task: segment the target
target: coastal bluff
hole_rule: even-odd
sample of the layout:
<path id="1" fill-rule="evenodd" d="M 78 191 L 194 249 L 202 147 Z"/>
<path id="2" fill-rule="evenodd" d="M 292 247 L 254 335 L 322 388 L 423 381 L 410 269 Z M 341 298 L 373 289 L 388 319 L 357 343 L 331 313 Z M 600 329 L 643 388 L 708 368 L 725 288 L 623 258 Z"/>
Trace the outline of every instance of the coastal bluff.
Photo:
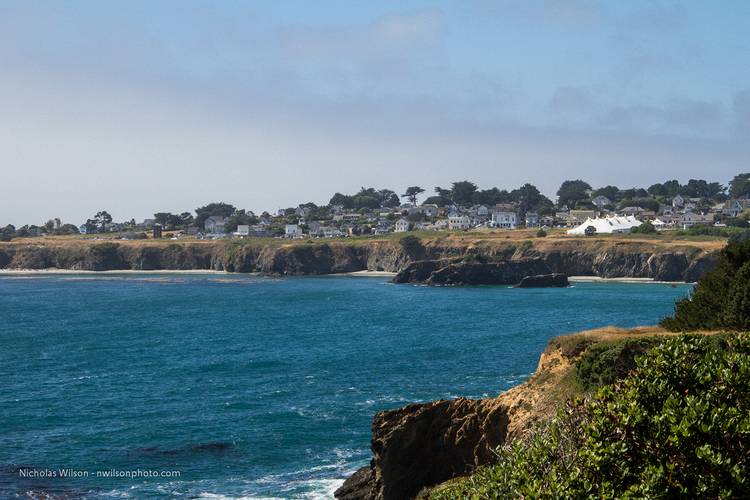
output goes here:
<path id="1" fill-rule="evenodd" d="M 627 330 L 609 327 L 553 338 L 541 355 L 536 371 L 527 381 L 495 397 L 475 400 L 463 398 L 433 401 L 380 412 L 373 417 L 371 442 L 372 458 L 369 464 L 351 475 L 335 493 L 338 500 L 398 500 L 426 496 L 431 488 L 457 477 L 469 475 L 479 466 L 491 464 L 495 459 L 494 450 L 501 445 L 523 437 L 539 423 L 548 419 L 570 398 L 580 394 L 580 388 L 574 383 L 577 362 L 590 350 L 608 343 L 631 340 L 637 343 L 652 337 L 676 335 L 655 327 L 644 327 Z M 617 357 L 609 361 L 624 374 L 642 349 L 630 348 L 615 351 Z"/>
<path id="2" fill-rule="evenodd" d="M 57 269 L 81 271 L 158 270 L 209 270 L 287 276 L 339 274 L 366 270 L 400 273 L 416 262 L 450 260 L 507 261 L 506 270 L 517 268 L 524 273 L 513 284 L 525 276 L 541 274 L 559 274 L 608 278 L 649 278 L 662 281 L 679 281 L 694 282 L 715 266 L 718 250 L 724 242 L 619 238 L 531 238 L 522 240 L 506 238 L 449 235 L 415 238 L 407 245 L 394 238 L 366 238 L 347 240 L 239 240 L 187 241 L 153 240 L 140 241 L 42 238 L 22 239 L 0 244 L 0 269 L 31 270 Z"/>

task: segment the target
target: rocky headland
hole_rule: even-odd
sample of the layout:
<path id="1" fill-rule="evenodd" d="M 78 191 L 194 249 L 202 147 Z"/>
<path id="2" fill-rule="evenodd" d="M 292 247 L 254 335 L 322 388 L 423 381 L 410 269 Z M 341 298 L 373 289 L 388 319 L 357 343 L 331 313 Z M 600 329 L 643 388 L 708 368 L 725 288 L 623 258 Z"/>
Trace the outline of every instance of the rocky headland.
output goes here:
<path id="1" fill-rule="evenodd" d="M 630 340 L 636 341 L 614 351 L 608 363 L 623 377 L 633 365 L 633 359 L 645 349 L 639 342 L 652 337 L 674 335 L 656 327 L 630 329 L 604 328 L 552 339 L 542 354 L 534 375 L 524 383 L 493 398 L 474 400 L 462 398 L 417 404 L 378 413 L 372 421 L 371 462 L 351 476 L 335 493 L 339 500 L 382 500 L 414 498 L 428 492 L 430 488 L 456 477 L 467 475 L 479 466 L 492 463 L 496 447 L 512 440 L 521 438 L 539 422 L 549 419 L 566 400 L 582 392 L 576 381 L 576 364 L 589 350 Z"/>
<path id="2" fill-rule="evenodd" d="M 714 266 L 720 242 L 667 241 L 606 238 L 532 238 L 524 240 L 450 235 L 411 240 L 408 245 L 397 239 L 359 239 L 322 242 L 318 240 L 256 242 L 252 240 L 178 241 L 118 241 L 37 239 L 0 243 L 0 269 L 60 269 L 86 271 L 141 270 L 209 270 L 248 273 L 253 272 L 277 276 L 334 274 L 369 270 L 404 273 L 403 282 L 415 282 L 429 280 L 436 284 L 459 283 L 518 283 L 526 276 L 557 273 L 572 276 L 651 278 L 656 280 L 694 282 Z"/>

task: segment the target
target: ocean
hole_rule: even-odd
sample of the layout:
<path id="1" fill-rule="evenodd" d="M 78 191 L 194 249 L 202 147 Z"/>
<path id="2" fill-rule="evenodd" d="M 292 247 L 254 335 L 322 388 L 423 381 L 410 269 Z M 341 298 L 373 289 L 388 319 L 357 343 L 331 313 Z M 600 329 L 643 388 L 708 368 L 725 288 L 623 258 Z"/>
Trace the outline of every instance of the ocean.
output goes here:
<path id="1" fill-rule="evenodd" d="M 440 398 L 493 396 L 524 381 L 533 371 L 548 340 L 560 334 L 609 325 L 630 326 L 653 324 L 671 311 L 675 300 L 689 294 L 689 285 L 614 283 L 577 283 L 567 289 L 516 289 L 500 286 L 438 288 L 391 284 L 383 277 L 311 277 L 278 279 L 236 274 L 155 274 L 0 275 L 0 498 L 36 493 L 81 498 L 330 498 L 346 476 L 369 461 L 370 420 L 377 411 Z"/>

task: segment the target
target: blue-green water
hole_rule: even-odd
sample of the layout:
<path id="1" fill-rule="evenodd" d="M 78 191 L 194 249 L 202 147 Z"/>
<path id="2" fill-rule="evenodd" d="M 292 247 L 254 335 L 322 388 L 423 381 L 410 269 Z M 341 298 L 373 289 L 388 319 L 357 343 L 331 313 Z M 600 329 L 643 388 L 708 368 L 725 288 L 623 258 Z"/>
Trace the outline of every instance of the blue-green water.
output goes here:
<path id="1" fill-rule="evenodd" d="M 675 299 L 686 295 L 690 287 L 653 284 L 578 283 L 569 289 L 511 289 L 504 287 L 439 288 L 387 284 L 384 278 L 323 277 L 279 280 L 240 275 L 128 275 L 0 276 L 0 497 L 43 491 L 84 497 L 147 498 L 155 497 L 216 498 L 230 497 L 329 498 L 344 477 L 369 460 L 370 421 L 376 411 L 414 402 L 459 396 L 480 397 L 495 394 L 521 382 L 532 372 L 548 339 L 562 333 L 606 325 L 630 326 L 653 323 L 671 311 Z M 95 476 L 109 470 L 179 471 L 179 477 L 136 478 Z M 88 478 L 20 477 L 19 466 L 43 474 L 67 468 L 88 472 Z"/>

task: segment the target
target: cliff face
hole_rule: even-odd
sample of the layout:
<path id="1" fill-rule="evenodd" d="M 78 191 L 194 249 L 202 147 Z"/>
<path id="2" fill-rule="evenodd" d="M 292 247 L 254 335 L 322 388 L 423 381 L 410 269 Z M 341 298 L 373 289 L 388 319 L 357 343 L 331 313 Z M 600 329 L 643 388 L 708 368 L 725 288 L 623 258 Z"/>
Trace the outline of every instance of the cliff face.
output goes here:
<path id="1" fill-rule="evenodd" d="M 514 269 L 523 268 L 525 275 L 553 273 L 606 277 L 641 277 L 667 281 L 695 281 L 715 265 L 715 249 L 688 242 L 668 245 L 655 242 L 628 242 L 581 239 L 517 242 L 497 239 L 475 240 L 464 238 L 438 237 L 407 247 L 394 240 L 336 241 L 321 243 L 296 242 L 280 244 L 258 244 L 251 241 L 164 242 L 96 241 L 76 240 L 62 243 L 54 240 L 30 243 L 20 240 L 0 245 L 0 268 L 19 269 L 38 269 L 55 268 L 77 270 L 213 270 L 239 272 L 256 272 L 278 275 L 316 275 L 368 270 L 399 272 L 415 261 L 437 261 L 459 259 L 473 259 L 477 261 L 508 261 L 502 272 L 511 275 Z M 449 268 L 435 277 L 436 281 L 461 281 L 460 270 Z M 416 277 L 437 271 L 436 264 L 423 264 L 408 281 L 419 281 Z M 489 275 L 496 271 L 476 268 L 477 273 Z"/>
<path id="2" fill-rule="evenodd" d="M 398 409 L 381 412 L 374 417 L 372 428 L 372 459 L 370 465 L 359 470 L 335 493 L 340 500 L 382 500 L 414 498 L 419 492 L 458 476 L 469 474 L 476 466 L 493 463 L 493 449 L 506 442 L 520 437 L 538 422 L 551 417 L 564 401 L 579 392 L 574 382 L 575 360 L 589 348 L 600 342 L 655 335 L 670 335 L 661 330 L 645 328 L 629 330 L 608 328 L 553 339 L 542 355 L 536 372 L 528 381 L 494 398 L 472 400 L 463 398 L 411 405 Z"/>

